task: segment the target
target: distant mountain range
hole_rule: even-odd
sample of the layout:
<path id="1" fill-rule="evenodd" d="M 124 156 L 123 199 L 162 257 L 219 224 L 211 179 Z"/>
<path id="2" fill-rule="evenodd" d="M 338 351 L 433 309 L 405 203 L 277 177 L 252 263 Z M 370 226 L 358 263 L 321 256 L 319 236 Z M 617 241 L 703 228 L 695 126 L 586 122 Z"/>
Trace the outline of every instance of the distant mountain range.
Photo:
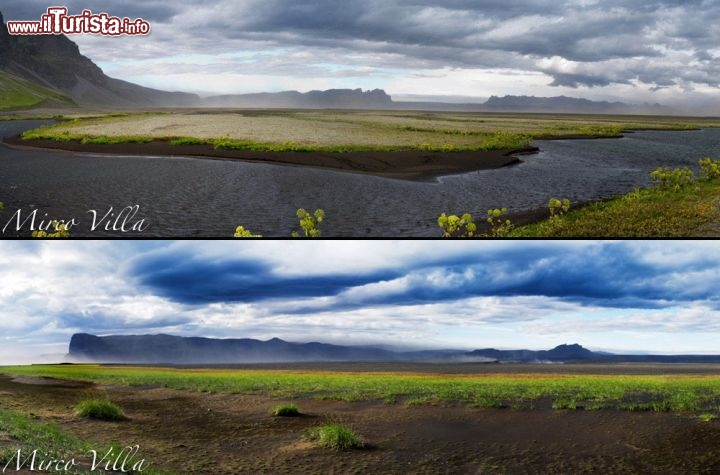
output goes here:
<path id="1" fill-rule="evenodd" d="M 672 114 L 674 110 L 658 105 L 630 105 L 618 102 L 600 102 L 564 97 L 543 98 L 510 96 L 492 97 L 484 104 L 465 104 L 434 102 L 395 102 L 384 90 L 337 89 L 304 93 L 293 91 L 254 94 L 226 95 L 203 98 L 197 95 L 180 92 L 168 92 L 141 86 L 107 76 L 92 60 L 80 54 L 78 46 L 64 35 L 13 36 L 8 34 L 1 12 L 0 14 L 0 87 L 19 100 L 3 104 L 0 97 L 0 109 L 11 107 L 50 106 L 76 104 L 88 106 L 105 106 L 129 108 L 170 107 L 284 108 L 291 109 L 361 109 L 455 111 L 476 112 L 528 112 L 618 114 Z"/>
<path id="2" fill-rule="evenodd" d="M 521 96 L 510 96 L 500 97 L 492 96 L 482 107 L 485 112 L 526 112 L 549 113 L 573 113 L 596 114 L 634 114 L 663 115 L 675 113 L 673 109 L 657 104 L 630 105 L 620 102 L 610 102 L 604 101 L 600 102 L 562 96 L 549 98 Z"/>
<path id="3" fill-rule="evenodd" d="M 720 363 L 720 355 L 619 355 L 607 353 L 593 352 L 579 345 L 561 345 L 548 351 L 483 349 L 470 352 L 459 350 L 432 350 L 405 352 L 373 347 L 342 346 L 323 343 L 292 343 L 276 338 L 266 341 L 250 339 L 218 339 L 161 335 L 125 335 L 100 337 L 88 334 L 74 334 L 71 340 L 67 357 L 72 362 L 85 362 L 152 364 L 223 364 L 297 362 L 348 362 L 359 361 L 370 362 L 415 361 L 502 363 L 609 363 L 632 362 L 656 363 L 707 362 Z"/>
<path id="4" fill-rule="evenodd" d="M 385 91 L 381 90 L 364 91 L 360 89 L 334 89 L 325 91 L 313 91 L 306 93 L 301 93 L 297 91 L 290 91 L 275 93 L 267 93 L 217 96 L 206 98 L 201 101 L 202 105 L 206 107 L 264 108 L 277 108 L 300 109 L 308 108 L 331 109 L 390 109 L 394 107 L 392 99 Z"/>

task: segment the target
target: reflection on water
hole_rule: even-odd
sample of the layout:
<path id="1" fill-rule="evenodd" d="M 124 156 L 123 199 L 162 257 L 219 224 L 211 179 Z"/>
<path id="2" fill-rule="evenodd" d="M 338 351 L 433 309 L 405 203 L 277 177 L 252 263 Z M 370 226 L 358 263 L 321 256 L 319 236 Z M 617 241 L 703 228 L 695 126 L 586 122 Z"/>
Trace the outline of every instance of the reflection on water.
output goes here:
<path id="1" fill-rule="evenodd" d="M 517 211 L 545 207 L 550 196 L 565 197 L 578 202 L 614 196 L 648 184 L 650 172 L 660 166 L 694 166 L 705 156 L 720 157 L 720 129 L 694 132 L 638 132 L 623 139 L 538 141 L 542 153 L 524 157 L 522 165 L 441 178 L 436 182 L 411 182 L 315 169 L 189 158 L 92 156 L 58 152 L 13 150 L 0 145 L 0 198 L 7 206 L 0 214 L 2 227 L 19 208 L 26 214 L 38 207 L 38 218 L 77 219 L 83 224 L 72 231 L 74 236 L 125 236 L 121 232 L 104 231 L 106 222 L 95 233 L 89 230 L 92 220 L 89 210 L 95 210 L 101 217 L 111 209 L 113 214 L 128 206 L 140 205 L 135 221 L 143 218 L 149 226 L 142 237 L 230 237 L 239 223 L 264 236 L 288 236 L 297 226 L 295 212 L 297 208 L 323 208 L 328 216 L 322 227 L 325 236 L 382 237 L 438 237 L 436 219 L 443 212 L 470 212 L 483 217 L 489 208 L 504 207 Z M 0 122 L 0 136 L 7 136 L 38 126 L 38 122 Z"/>

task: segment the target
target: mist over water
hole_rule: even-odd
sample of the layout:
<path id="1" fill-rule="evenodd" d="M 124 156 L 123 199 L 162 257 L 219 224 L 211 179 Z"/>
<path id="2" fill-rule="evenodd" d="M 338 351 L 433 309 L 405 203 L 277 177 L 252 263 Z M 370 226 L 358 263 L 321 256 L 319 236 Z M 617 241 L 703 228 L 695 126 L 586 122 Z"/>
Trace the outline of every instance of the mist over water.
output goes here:
<path id="1" fill-rule="evenodd" d="M 0 146 L 0 199 L 6 206 L 0 217 L 2 227 L 19 208 L 28 213 L 36 208 L 52 219 L 78 218 L 82 224 L 72 230 L 74 236 L 131 237 L 137 234 L 98 230 L 90 232 L 91 217 L 87 212 L 94 209 L 101 215 L 111 209 L 116 213 L 127 206 L 140 205 L 138 216 L 150 224 L 142 237 L 231 237 L 236 227 L 241 225 L 265 236 L 287 237 L 298 228 L 295 213 L 298 208 L 324 209 L 327 217 L 322 227 L 324 236 L 381 237 L 438 237 L 437 218 L 442 212 L 457 213 L 470 212 L 481 218 L 490 208 L 507 207 L 513 212 L 545 208 L 549 197 L 568 197 L 575 203 L 611 197 L 650 184 L 649 173 L 660 166 L 695 166 L 702 157 L 720 157 L 720 129 L 709 129 L 692 132 L 637 132 L 622 139 L 538 141 L 542 153 L 522 157 L 523 163 L 517 166 L 441 178 L 433 182 L 413 182 L 308 168 L 176 157 L 127 157 L 88 155 L 60 152 L 15 150 Z M 39 126 L 38 122 L 0 122 L 0 136 L 8 136 Z"/>

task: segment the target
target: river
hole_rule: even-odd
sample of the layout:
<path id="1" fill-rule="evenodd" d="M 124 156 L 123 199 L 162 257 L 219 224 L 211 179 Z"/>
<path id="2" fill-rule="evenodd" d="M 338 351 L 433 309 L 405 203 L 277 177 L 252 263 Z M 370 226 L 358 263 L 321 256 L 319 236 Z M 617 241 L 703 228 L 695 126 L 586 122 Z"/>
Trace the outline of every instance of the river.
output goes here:
<path id="1" fill-rule="evenodd" d="M 438 237 L 437 218 L 442 212 L 460 213 L 469 212 L 482 219 L 490 208 L 507 207 L 514 213 L 545 207 L 550 197 L 566 197 L 577 203 L 611 197 L 649 184 L 649 173 L 660 166 L 695 166 L 702 157 L 720 158 L 720 128 L 688 132 L 637 132 L 620 139 L 537 141 L 541 153 L 522 157 L 523 163 L 507 168 L 443 177 L 434 182 L 414 182 L 309 168 L 179 157 L 129 157 L 90 155 L 67 152 L 11 149 L 0 144 L 0 198 L 6 209 L 0 212 L 0 237 L 27 235 L 27 223 L 22 232 L 15 231 L 18 210 L 23 220 L 36 210 L 36 223 L 43 219 L 75 219 L 79 224 L 72 229 L 73 237 L 231 237 L 237 224 L 268 237 L 287 237 L 298 228 L 295 213 L 298 207 L 324 209 L 327 217 L 321 228 L 325 237 Z M 11 136 L 43 124 L 38 121 L 0 122 L 0 137 Z M 119 229 L 128 213 L 121 210 L 138 205 L 138 213 L 124 222 L 125 230 Z M 143 227 L 143 232 L 133 232 L 132 225 Z"/>

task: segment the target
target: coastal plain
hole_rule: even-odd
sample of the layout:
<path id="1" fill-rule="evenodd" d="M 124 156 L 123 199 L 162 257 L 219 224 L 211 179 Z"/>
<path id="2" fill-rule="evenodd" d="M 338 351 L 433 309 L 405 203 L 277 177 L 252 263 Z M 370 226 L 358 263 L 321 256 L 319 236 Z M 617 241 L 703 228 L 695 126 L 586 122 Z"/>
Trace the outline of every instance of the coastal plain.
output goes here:
<path id="1" fill-rule="evenodd" d="M 717 446 L 720 385 L 715 364 L 684 365 L 679 370 L 670 365 L 523 365 L 324 364 L 266 365 L 237 368 L 192 368 L 73 365 L 0 368 L 0 435 L 0 452 L 15 445 L 12 412 L 47 430 L 47 424 L 75 439 L 98 445 L 137 444 L 156 473 L 577 473 L 705 473 L 720 462 Z M 363 438 L 365 449 L 338 451 L 321 448 L 308 439 L 309 430 L 325 423 L 344 423 Z M 84 419 L 73 414 L 72 407 L 85 397 L 107 398 L 122 407 L 128 419 L 116 423 Z M 300 407 L 301 417 L 273 417 L 270 408 L 289 401 Z"/>

